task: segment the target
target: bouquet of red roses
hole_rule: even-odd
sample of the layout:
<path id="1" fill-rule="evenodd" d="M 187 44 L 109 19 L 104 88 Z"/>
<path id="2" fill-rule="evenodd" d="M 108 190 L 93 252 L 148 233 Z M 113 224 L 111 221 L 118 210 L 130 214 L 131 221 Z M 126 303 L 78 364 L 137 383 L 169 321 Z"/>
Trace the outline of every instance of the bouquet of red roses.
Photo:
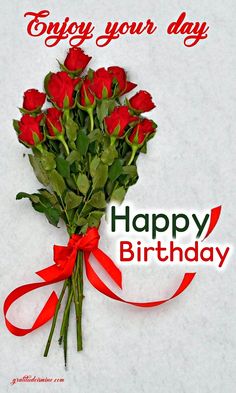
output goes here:
<path id="1" fill-rule="evenodd" d="M 59 300 L 53 292 L 31 329 L 22 329 L 13 325 L 6 319 L 7 328 L 15 335 L 24 335 L 37 328 L 52 318 L 52 325 L 44 355 L 47 356 L 55 327 L 58 313 L 65 293 L 67 297 L 60 332 L 59 343 L 63 344 L 65 360 L 67 355 L 67 339 L 70 309 L 73 303 L 75 308 L 77 336 L 77 351 L 82 350 L 82 329 L 81 325 L 83 294 L 83 267 L 85 263 L 88 278 L 103 294 L 105 290 L 89 263 L 89 254 L 92 252 L 116 283 L 121 287 L 121 280 L 118 270 L 112 261 L 98 247 L 99 234 L 97 229 L 110 201 L 122 202 L 129 187 L 138 180 L 136 162 L 140 152 L 145 153 L 147 143 L 155 134 L 157 124 L 141 115 L 155 107 L 150 94 L 145 91 L 139 91 L 131 99 L 123 98 L 125 94 L 135 88 L 136 84 L 129 81 L 123 68 L 116 66 L 83 72 L 91 59 L 79 48 L 71 48 L 63 64 L 59 63 L 61 72 L 47 74 L 44 83 L 45 93 L 34 89 L 27 90 L 24 94 L 21 119 L 13 122 L 19 141 L 32 150 L 28 157 L 38 180 L 45 187 L 32 194 L 21 192 L 17 195 L 17 199 L 28 198 L 37 212 L 43 213 L 52 225 L 57 226 L 60 219 L 64 221 L 70 238 L 67 246 L 54 246 L 54 260 L 55 264 L 36 273 L 44 280 L 42 283 L 28 284 L 14 290 L 5 301 L 4 309 L 5 315 L 13 301 L 33 289 L 60 281 L 64 281 Z M 42 109 L 46 99 L 49 103 L 47 109 Z"/>

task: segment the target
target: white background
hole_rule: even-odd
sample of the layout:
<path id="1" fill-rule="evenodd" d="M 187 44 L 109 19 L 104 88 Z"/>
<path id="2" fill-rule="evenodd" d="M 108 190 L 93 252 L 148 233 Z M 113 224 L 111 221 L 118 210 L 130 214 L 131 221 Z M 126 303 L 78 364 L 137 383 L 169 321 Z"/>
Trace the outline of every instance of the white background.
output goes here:
<path id="1" fill-rule="evenodd" d="M 0 44 L 1 48 L 1 120 L 0 166 L 1 182 L 1 306 L 8 293 L 17 286 L 37 279 L 34 272 L 52 263 L 52 244 L 65 244 L 67 240 L 65 228 L 57 229 L 49 225 L 44 217 L 34 212 L 27 201 L 14 201 L 18 191 L 34 192 L 40 187 L 24 154 L 26 149 L 17 143 L 11 120 L 19 116 L 16 108 L 22 105 L 22 93 L 29 87 L 42 88 L 42 80 L 49 70 L 57 71 L 56 58 L 63 61 L 68 45 L 66 40 L 53 48 L 45 47 L 43 38 L 32 38 L 27 35 L 24 11 L 51 10 L 51 20 L 63 20 L 66 15 L 73 21 L 92 20 L 96 27 L 95 34 L 101 34 L 107 21 L 144 21 L 151 17 L 159 27 L 153 36 L 124 36 L 103 48 L 98 48 L 92 39 L 83 45 L 84 50 L 93 57 L 91 67 L 119 65 L 128 70 L 130 79 L 153 94 L 157 107 L 151 114 L 159 126 L 158 136 L 150 142 L 148 154 L 139 159 L 139 181 L 128 193 L 126 200 L 143 209 L 150 208 L 155 212 L 164 209 L 185 209 L 208 210 L 219 205 L 223 206 L 220 221 L 210 240 L 234 245 L 235 237 L 235 175 L 236 171 L 235 104 L 235 0 L 186 1 L 136 0 L 112 0 L 23 1 L 12 0 L 1 4 Z M 2 313 L 0 343 L 1 354 L 0 381 L 1 391 L 31 392 L 44 392 L 115 393 L 141 392 L 180 393 L 235 393 L 236 295 L 235 253 L 224 271 L 220 272 L 210 268 L 200 272 L 186 292 L 174 301 L 156 309 L 141 310 L 117 303 L 102 296 L 86 283 L 83 315 L 84 351 L 77 354 L 75 348 L 74 315 L 71 316 L 68 371 L 64 371 L 62 350 L 57 343 L 58 329 L 48 359 L 42 356 L 50 325 L 48 324 L 30 335 L 21 338 L 11 335 L 6 329 Z M 125 295 L 130 299 L 149 300 L 170 295 L 182 275 L 179 267 L 162 269 L 154 264 L 146 269 L 142 267 L 123 268 Z M 185 48 L 182 36 L 167 36 L 165 28 L 185 10 L 190 21 L 207 21 L 210 27 L 208 38 L 192 48 Z M 45 289 L 29 296 L 12 308 L 11 319 L 26 327 L 30 325 L 51 290 Z M 11 379 L 25 376 L 66 378 L 62 384 L 22 384 L 10 385 Z M 103 224 L 101 246 L 116 260 L 115 249 Z"/>

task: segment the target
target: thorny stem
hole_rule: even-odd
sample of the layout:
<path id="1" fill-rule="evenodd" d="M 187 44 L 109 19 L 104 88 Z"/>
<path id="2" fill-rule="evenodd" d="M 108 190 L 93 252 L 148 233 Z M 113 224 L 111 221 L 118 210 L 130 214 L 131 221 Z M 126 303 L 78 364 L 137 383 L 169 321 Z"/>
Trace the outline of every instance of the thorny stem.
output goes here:
<path id="1" fill-rule="evenodd" d="M 67 322 L 67 317 L 70 311 L 70 308 L 73 296 L 73 291 L 71 289 L 71 279 L 68 286 L 68 295 L 66 304 L 63 316 L 62 324 L 61 326 L 60 333 L 59 344 L 61 344 L 63 339 Z"/>
<path id="2" fill-rule="evenodd" d="M 56 324 L 59 310 L 61 305 L 61 302 L 63 298 L 66 288 L 68 284 L 68 282 L 69 281 L 65 280 L 63 287 L 60 294 L 59 298 L 54 315 L 52 322 L 52 323 L 48 339 L 45 349 L 44 353 L 44 357 L 47 357 L 50 347 L 52 339 Z"/>
<path id="3" fill-rule="evenodd" d="M 80 351 L 83 349 L 82 340 L 82 312 L 83 292 L 83 251 L 79 251 L 78 253 L 76 270 L 75 275 L 76 286 L 78 302 L 78 311 L 77 330 L 77 350 Z"/>
<path id="4" fill-rule="evenodd" d="M 64 357 L 65 369 L 67 366 L 67 340 L 68 332 L 69 322 L 70 308 L 69 311 L 67 315 L 66 321 L 65 330 L 63 338 L 63 345 L 64 353 Z"/>
<path id="5" fill-rule="evenodd" d="M 83 350 L 82 349 L 82 341 L 81 322 L 81 312 L 79 299 L 78 294 L 78 290 L 77 273 L 79 262 L 79 258 L 80 252 L 78 252 L 77 257 L 76 266 L 76 270 L 73 272 L 72 277 L 72 281 L 73 295 L 75 307 L 76 319 L 77 342 L 77 351 Z"/>

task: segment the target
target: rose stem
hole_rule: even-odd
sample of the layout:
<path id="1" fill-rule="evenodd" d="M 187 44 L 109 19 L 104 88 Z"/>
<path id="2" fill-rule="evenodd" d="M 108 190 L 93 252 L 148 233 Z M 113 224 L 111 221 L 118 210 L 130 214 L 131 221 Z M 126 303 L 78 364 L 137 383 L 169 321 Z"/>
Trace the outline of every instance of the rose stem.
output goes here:
<path id="1" fill-rule="evenodd" d="M 63 314 L 63 318 L 61 328 L 60 330 L 59 345 L 60 343 L 61 345 L 64 334 L 66 326 L 67 316 L 69 313 L 72 300 L 73 296 L 73 292 L 71 288 L 71 280 L 69 279 L 68 291 L 68 295 L 66 304 L 65 309 Z"/>
<path id="2" fill-rule="evenodd" d="M 77 294 L 78 298 L 79 318 L 77 321 L 77 335 L 78 343 L 77 350 L 79 351 L 83 349 L 82 340 L 82 311 L 83 291 L 83 251 L 79 251 L 78 255 L 77 266 L 75 275 L 76 283 Z"/>
<path id="3" fill-rule="evenodd" d="M 61 302 L 63 298 L 68 282 L 66 279 L 64 282 L 64 284 L 60 294 L 58 301 L 53 318 L 51 327 L 47 343 L 45 349 L 44 353 L 44 357 L 47 357 L 50 347 L 52 339 L 56 324 L 57 320 L 58 313 L 61 305 Z"/>
<path id="4" fill-rule="evenodd" d="M 76 318 L 76 322 L 77 342 L 77 351 L 81 351 L 82 349 L 82 329 L 81 325 L 82 313 L 82 306 L 80 298 L 80 287 L 79 289 L 80 283 L 78 286 L 78 273 L 80 282 L 84 278 L 79 274 L 80 272 L 80 266 L 81 254 L 83 255 L 81 251 L 79 251 L 77 255 L 76 268 L 72 276 L 73 294 L 75 306 Z"/>
<path id="5" fill-rule="evenodd" d="M 89 114 L 90 124 L 90 132 L 93 131 L 94 127 L 94 123 L 93 112 L 93 108 L 91 107 L 90 106 L 87 110 L 88 116 Z"/>
<path id="6" fill-rule="evenodd" d="M 132 153 L 129 161 L 127 165 L 129 165 L 127 166 L 131 165 L 132 162 L 139 147 L 135 145 L 133 145 L 132 148 Z"/>
<path id="7" fill-rule="evenodd" d="M 67 366 L 67 341 L 68 331 L 69 323 L 70 307 L 66 318 L 66 320 L 65 329 L 63 339 L 63 343 L 64 355 L 65 369 Z"/>

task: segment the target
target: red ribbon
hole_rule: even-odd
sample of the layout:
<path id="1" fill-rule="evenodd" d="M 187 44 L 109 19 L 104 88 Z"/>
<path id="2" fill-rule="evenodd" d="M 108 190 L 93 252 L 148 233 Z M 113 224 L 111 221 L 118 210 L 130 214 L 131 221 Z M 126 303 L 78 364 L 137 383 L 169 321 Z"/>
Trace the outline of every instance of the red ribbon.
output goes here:
<path id="1" fill-rule="evenodd" d="M 84 236 L 74 234 L 70 239 L 67 246 L 58 246 L 54 245 L 54 264 L 35 273 L 44 280 L 43 282 L 26 284 L 15 289 L 8 295 L 4 303 L 3 311 L 7 328 L 13 334 L 17 336 L 22 336 L 28 334 L 41 326 L 50 320 L 54 315 L 58 300 L 57 294 L 53 291 L 31 328 L 27 329 L 20 328 L 12 324 L 7 318 L 7 313 L 12 304 L 18 299 L 27 293 L 44 286 L 50 285 L 68 278 L 72 275 L 73 270 L 76 260 L 78 250 L 83 250 L 87 277 L 91 284 L 99 291 L 110 298 L 139 307 L 151 307 L 158 306 L 180 295 L 189 285 L 193 279 L 196 273 L 185 273 L 183 278 L 178 288 L 171 297 L 162 300 L 147 302 L 133 302 L 124 300 L 113 292 L 99 277 L 91 265 L 89 258 L 90 254 L 94 255 L 98 263 L 101 265 L 108 275 L 119 288 L 122 288 L 122 274 L 120 270 L 115 264 L 102 250 L 98 248 L 99 239 L 100 237 L 97 228 L 89 228 Z"/>

